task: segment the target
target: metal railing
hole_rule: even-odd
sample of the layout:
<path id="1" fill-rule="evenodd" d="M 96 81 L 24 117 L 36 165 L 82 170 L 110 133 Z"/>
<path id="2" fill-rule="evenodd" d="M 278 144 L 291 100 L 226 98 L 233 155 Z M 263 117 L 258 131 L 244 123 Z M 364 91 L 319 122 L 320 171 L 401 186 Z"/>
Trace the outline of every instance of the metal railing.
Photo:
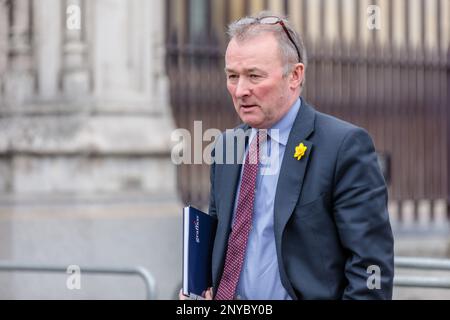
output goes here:
<path id="1" fill-rule="evenodd" d="M 450 259 L 427 258 L 415 257 L 395 257 L 395 268 L 423 270 L 430 271 L 434 270 L 445 271 L 450 271 Z M 394 277 L 394 286 L 405 287 L 439 288 L 450 289 L 450 277 L 422 276 L 408 276 L 400 275 Z"/>
<path id="2" fill-rule="evenodd" d="M 86 273 L 108 275 L 137 275 L 144 281 L 146 290 L 146 299 L 151 300 L 156 298 L 156 288 L 154 279 L 152 275 L 146 268 L 138 266 L 136 267 L 111 267 L 89 266 L 80 266 L 81 272 Z M 395 268 L 423 270 L 430 271 L 434 270 L 443 271 L 450 271 L 450 259 L 427 258 L 417 257 L 395 257 Z M 401 287 L 443 288 L 450 289 L 450 277 L 420 276 L 412 276 L 396 275 L 394 279 L 394 286 Z M 0 272 L 38 272 L 67 273 L 67 266 L 59 265 L 20 264 L 16 263 L 0 261 Z"/>
<path id="3" fill-rule="evenodd" d="M 92 266 L 79 266 L 81 273 L 85 273 L 107 275 L 137 275 L 144 281 L 145 285 L 146 299 L 151 300 L 156 299 L 156 288 L 155 281 L 151 273 L 145 268 L 140 266 L 132 267 L 114 267 Z M 14 263 L 10 262 L 0 261 L 0 272 L 35 272 L 66 273 L 68 266 L 58 265 L 23 264 Z"/>

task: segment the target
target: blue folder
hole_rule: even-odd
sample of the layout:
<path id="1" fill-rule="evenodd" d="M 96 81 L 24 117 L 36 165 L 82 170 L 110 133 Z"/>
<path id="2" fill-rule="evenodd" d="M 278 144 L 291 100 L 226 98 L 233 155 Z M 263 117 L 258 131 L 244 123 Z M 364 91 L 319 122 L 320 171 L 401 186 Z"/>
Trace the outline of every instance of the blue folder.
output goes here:
<path id="1" fill-rule="evenodd" d="M 197 298 L 202 297 L 204 292 L 207 288 L 212 286 L 212 275 L 211 266 L 212 252 L 217 224 L 217 219 L 191 206 L 184 207 L 183 216 L 183 294 L 192 298 Z"/>

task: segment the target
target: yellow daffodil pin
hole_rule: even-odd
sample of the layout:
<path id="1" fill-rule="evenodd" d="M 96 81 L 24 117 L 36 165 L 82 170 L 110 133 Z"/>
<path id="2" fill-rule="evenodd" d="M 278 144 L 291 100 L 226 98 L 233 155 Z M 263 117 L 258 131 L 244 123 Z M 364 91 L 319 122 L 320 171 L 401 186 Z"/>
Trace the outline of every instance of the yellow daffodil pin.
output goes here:
<path id="1" fill-rule="evenodd" d="M 299 160 L 305 155 L 307 148 L 303 143 L 300 143 L 299 145 L 295 147 L 295 151 L 294 158 L 297 158 L 295 159 Z"/>

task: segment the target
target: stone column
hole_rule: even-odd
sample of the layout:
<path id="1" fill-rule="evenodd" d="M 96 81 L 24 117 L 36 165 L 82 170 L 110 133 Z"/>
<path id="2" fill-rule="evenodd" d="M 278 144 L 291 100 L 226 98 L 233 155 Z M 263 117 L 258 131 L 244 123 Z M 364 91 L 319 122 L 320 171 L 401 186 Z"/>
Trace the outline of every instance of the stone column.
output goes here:
<path id="1" fill-rule="evenodd" d="M 151 69 L 152 71 L 149 85 L 151 89 L 150 94 L 154 101 L 154 107 L 155 111 L 160 112 L 165 117 L 172 121 L 172 116 L 170 111 L 169 92 L 169 86 L 167 72 L 165 68 L 166 45 L 165 40 L 166 39 L 165 20 L 167 16 L 165 9 L 166 5 L 164 0 L 156 0 L 152 2 L 153 12 L 148 18 L 152 22 L 150 25 L 151 53 Z"/>
<path id="2" fill-rule="evenodd" d="M 6 69 L 7 55 L 7 42 L 8 36 L 7 38 L 8 23 L 7 25 L 8 19 L 8 14 L 7 9 L 6 0 L 0 0 L 0 108 L 2 107 L 3 91 L 3 80 L 5 73 Z"/>
<path id="3" fill-rule="evenodd" d="M 31 8 L 31 4 L 30 0 L 17 0 L 9 2 L 11 19 L 10 22 L 8 61 L 8 68 L 5 83 L 5 97 L 6 103 L 10 106 L 20 105 L 32 96 L 34 89 L 34 75 L 32 69 L 32 51 Z"/>
<path id="4" fill-rule="evenodd" d="M 64 21 L 63 27 L 64 31 L 62 79 L 62 84 L 63 92 L 66 96 L 73 97 L 79 97 L 89 91 L 89 75 L 87 65 L 87 49 L 85 39 L 85 20 L 84 16 L 85 10 L 85 1 L 81 0 L 65 0 L 65 5 L 62 6 Z"/>

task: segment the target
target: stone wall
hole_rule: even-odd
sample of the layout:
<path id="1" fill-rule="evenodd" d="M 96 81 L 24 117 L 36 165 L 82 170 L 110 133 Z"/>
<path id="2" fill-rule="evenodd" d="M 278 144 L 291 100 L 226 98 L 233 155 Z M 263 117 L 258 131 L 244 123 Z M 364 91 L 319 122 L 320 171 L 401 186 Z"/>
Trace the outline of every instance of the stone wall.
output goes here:
<path id="1" fill-rule="evenodd" d="M 16 0 L 10 2 L 0 1 L 0 16 L 11 19 L 1 19 L 8 32 L 0 33 L 0 89 L 0 193 L 67 193 L 120 192 L 132 189 L 153 194 L 175 192 L 175 169 L 170 160 L 170 134 L 174 126 L 171 117 L 164 66 L 164 2 L 139 0 L 98 0 L 94 1 L 74 0 Z"/>
<path id="2" fill-rule="evenodd" d="M 176 191 L 176 169 L 170 158 L 170 135 L 174 127 L 169 104 L 167 80 L 164 68 L 164 31 L 165 4 L 163 0 L 0 0 L 0 260 L 24 263 L 124 266 L 142 265 L 154 273 L 159 289 L 158 298 L 171 297 L 180 280 L 181 238 L 178 216 L 181 210 Z M 144 298 L 143 285 L 138 280 L 128 283 L 126 279 L 116 282 L 114 276 L 107 281 L 86 280 L 85 291 L 69 292 L 64 286 L 66 276 L 0 273 L 0 298 Z M 136 209 L 138 203 L 146 204 Z"/>

